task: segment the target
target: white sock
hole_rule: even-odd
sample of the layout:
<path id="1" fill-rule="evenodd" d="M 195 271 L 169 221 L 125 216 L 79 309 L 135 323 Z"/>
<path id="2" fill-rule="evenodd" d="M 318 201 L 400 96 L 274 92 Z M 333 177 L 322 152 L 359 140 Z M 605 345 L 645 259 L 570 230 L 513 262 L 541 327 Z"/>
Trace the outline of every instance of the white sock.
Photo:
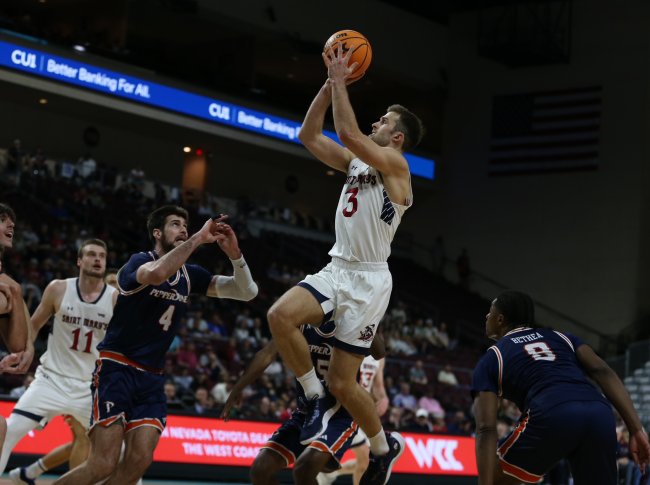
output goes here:
<path id="1" fill-rule="evenodd" d="M 307 399 L 311 399 L 315 396 L 324 396 L 324 388 L 315 372 L 315 369 L 312 367 L 310 371 L 303 375 L 297 378 L 302 387 Z"/>
<path id="2" fill-rule="evenodd" d="M 26 467 L 25 472 L 27 477 L 33 479 L 37 478 L 47 470 L 43 464 L 42 459 L 38 459 L 37 461 Z"/>
<path id="3" fill-rule="evenodd" d="M 382 428 L 379 433 L 374 436 L 369 438 L 371 453 L 376 456 L 379 456 L 387 454 L 389 450 L 389 448 L 384 430 Z"/>

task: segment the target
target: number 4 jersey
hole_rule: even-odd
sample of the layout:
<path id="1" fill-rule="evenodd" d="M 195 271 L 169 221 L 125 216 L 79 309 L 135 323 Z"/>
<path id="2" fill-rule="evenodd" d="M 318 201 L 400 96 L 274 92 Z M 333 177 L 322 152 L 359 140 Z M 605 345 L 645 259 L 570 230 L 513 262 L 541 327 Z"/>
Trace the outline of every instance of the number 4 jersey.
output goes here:
<path id="1" fill-rule="evenodd" d="M 504 335 L 494 346 L 490 347 L 474 369 L 472 388 L 473 394 L 483 391 L 489 391 L 514 402 L 523 413 L 529 409 L 541 411 L 567 401 L 607 401 L 601 393 L 591 384 L 582 370 L 575 352 L 584 343 L 575 336 L 548 329 L 517 328 Z"/>
<path id="2" fill-rule="evenodd" d="M 341 193 L 335 218 L 336 241 L 329 253 L 330 256 L 353 262 L 386 262 L 391 252 L 391 243 L 404 213 L 412 204 L 412 192 L 406 205 L 396 204 L 389 199 L 380 173 L 356 157 L 349 163 L 346 181 Z"/>
<path id="3" fill-rule="evenodd" d="M 40 360 L 44 370 L 70 377 L 90 381 L 95 364 L 98 357 L 97 344 L 104 338 L 108 324 L 113 314 L 113 295 L 116 290 L 112 286 L 105 285 L 104 289 L 98 299 L 93 302 L 86 302 L 82 299 L 78 285 L 78 278 L 65 279 L 66 287 L 59 309 L 55 314 L 51 333 L 48 338 L 47 350 L 42 356 Z"/>
<path id="4" fill-rule="evenodd" d="M 178 330 L 179 322 L 186 312 L 190 293 L 205 295 L 213 276 L 200 266 L 187 264 L 183 266 L 165 282 L 156 286 L 139 284 L 136 277 L 139 266 L 159 258 L 153 251 L 134 254 L 118 272 L 117 279 L 120 292 L 105 338 L 98 346 L 98 350 L 117 352 L 145 368 L 160 370 L 164 367 L 165 356 Z"/>

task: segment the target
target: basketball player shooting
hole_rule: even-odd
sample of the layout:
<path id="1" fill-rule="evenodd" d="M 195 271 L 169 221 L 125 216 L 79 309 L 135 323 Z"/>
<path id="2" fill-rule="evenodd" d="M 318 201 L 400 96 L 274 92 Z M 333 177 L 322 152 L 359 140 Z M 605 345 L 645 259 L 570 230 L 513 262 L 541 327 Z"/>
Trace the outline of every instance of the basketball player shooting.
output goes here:
<path id="1" fill-rule="evenodd" d="M 356 66 L 348 63 L 354 50 L 350 48 L 345 54 L 342 48 L 323 56 L 329 77 L 314 99 L 306 115 L 300 133 L 300 139 L 310 152 L 325 164 L 347 174 L 335 216 L 336 241 L 329 254 L 333 260 L 319 273 L 309 276 L 285 293 L 268 311 L 268 320 L 273 337 L 284 361 L 298 377 L 309 402 L 309 413 L 301 438 L 303 444 L 317 439 L 326 428 L 329 419 L 343 404 L 369 438 L 371 453 L 369 466 L 360 484 L 382 484 L 387 483 L 393 464 L 404 451 L 404 441 L 398 433 L 384 433 L 371 396 L 356 381 L 357 372 L 363 359 L 369 352 L 369 348 L 389 302 L 393 282 L 387 264 L 391 243 L 404 212 L 413 204 L 409 167 L 402 152 L 415 146 L 421 139 L 423 128 L 420 120 L 403 106 L 394 105 L 374 124 L 370 135 L 364 135 L 359 128 L 348 95 L 347 86 Z M 306 323 L 317 325 L 330 319 L 336 320 L 335 342 L 329 370 L 328 390 L 319 380 L 312 365 L 307 344 L 299 329 L 300 325 Z M 324 117 L 331 103 L 337 134 L 344 146 L 338 144 L 323 134 Z"/>

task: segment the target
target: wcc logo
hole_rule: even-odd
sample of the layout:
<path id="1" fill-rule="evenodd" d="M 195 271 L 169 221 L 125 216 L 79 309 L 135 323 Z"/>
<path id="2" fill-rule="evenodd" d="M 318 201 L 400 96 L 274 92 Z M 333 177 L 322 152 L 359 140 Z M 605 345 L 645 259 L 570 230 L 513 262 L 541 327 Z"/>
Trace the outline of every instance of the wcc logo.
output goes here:
<path id="1" fill-rule="evenodd" d="M 359 340 L 366 342 L 372 341 L 372 340 L 374 336 L 374 330 L 375 324 L 370 325 L 366 326 L 364 330 L 360 331 L 360 335 Z"/>
<path id="2" fill-rule="evenodd" d="M 405 439 L 407 446 L 413 455 L 420 469 L 425 468 L 430 469 L 436 465 L 443 471 L 461 471 L 465 468 L 462 463 L 458 461 L 454 454 L 458 446 L 458 440 L 442 439 L 436 439 L 428 438 L 425 443 L 420 439 L 416 440 L 410 436 Z"/>

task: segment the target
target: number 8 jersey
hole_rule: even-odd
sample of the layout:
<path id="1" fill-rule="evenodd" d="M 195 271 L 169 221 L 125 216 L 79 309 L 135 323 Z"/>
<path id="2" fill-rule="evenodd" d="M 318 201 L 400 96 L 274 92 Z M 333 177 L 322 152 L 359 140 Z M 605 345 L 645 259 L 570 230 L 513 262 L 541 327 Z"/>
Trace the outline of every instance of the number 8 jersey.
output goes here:
<path id="1" fill-rule="evenodd" d="M 581 368 L 576 355 L 576 350 L 585 343 L 575 336 L 548 329 L 516 328 L 506 334 L 493 346 L 489 348 L 474 370 L 472 385 L 472 394 L 484 391 L 489 391 L 514 402 L 524 414 L 529 409 L 541 411 L 567 401 L 595 401 L 600 400 L 609 406 L 605 398 L 589 381 Z"/>
<path id="2" fill-rule="evenodd" d="M 143 285 L 137 282 L 136 276 L 139 266 L 159 258 L 154 251 L 134 254 L 118 272 L 117 280 L 120 293 L 117 299 L 113 315 L 104 339 L 98 346 L 98 350 L 117 352 L 145 368 L 158 371 L 164 367 L 165 355 L 178 331 L 179 322 L 186 312 L 190 293 L 205 295 L 213 276 L 205 269 L 197 265 L 185 264 L 165 282 L 157 286 Z"/>
<path id="3" fill-rule="evenodd" d="M 396 204 L 390 200 L 384 187 L 382 174 L 356 157 L 349 163 L 346 181 L 340 197 L 335 218 L 336 241 L 328 255 L 352 262 L 386 262 L 391 252 L 391 243 L 404 213 L 412 204 L 412 190 L 407 205 Z"/>
<path id="4" fill-rule="evenodd" d="M 90 382 L 95 364 L 98 357 L 97 344 L 104 338 L 108 324 L 113 314 L 113 295 L 116 290 L 109 285 L 105 285 L 104 290 L 95 302 L 83 302 L 78 285 L 78 278 L 70 278 L 65 280 L 66 288 L 58 310 L 54 316 L 54 321 L 51 332 L 48 338 L 47 350 L 41 357 L 40 361 L 45 371 Z"/>

